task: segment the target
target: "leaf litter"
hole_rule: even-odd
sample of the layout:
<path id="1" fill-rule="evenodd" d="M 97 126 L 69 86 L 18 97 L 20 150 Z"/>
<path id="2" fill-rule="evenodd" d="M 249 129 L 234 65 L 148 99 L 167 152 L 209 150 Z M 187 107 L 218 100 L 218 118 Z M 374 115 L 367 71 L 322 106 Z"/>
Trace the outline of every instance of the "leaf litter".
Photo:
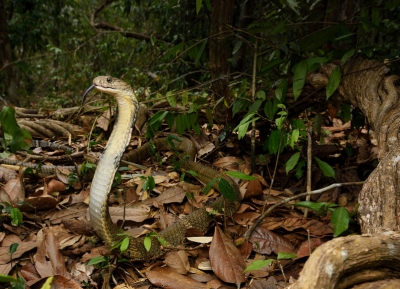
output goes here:
<path id="1" fill-rule="evenodd" d="M 23 212 L 23 224 L 12 226 L 7 219 L 3 222 L 4 232 L 0 234 L 0 273 L 15 275 L 18 263 L 18 273 L 24 277 L 28 285 L 42 284 L 48 276 L 54 276 L 53 283 L 59 288 L 83 288 L 84 283 L 99 289 L 104 281 L 98 275 L 102 274 L 106 282 L 114 283 L 115 288 L 122 284 L 138 288 L 150 288 L 151 284 L 165 288 L 216 288 L 246 282 L 246 288 L 282 288 L 283 277 L 273 265 L 243 274 L 244 269 L 255 260 L 275 259 L 279 252 L 296 253 L 302 261 L 314 249 L 331 238 L 333 229 L 329 219 L 312 215 L 305 219 L 299 209 L 288 206 L 277 209 L 273 215 L 265 218 L 251 236 L 250 243 L 240 241 L 248 228 L 261 216 L 265 205 L 269 206 L 294 195 L 293 191 L 302 191 L 298 183 L 286 190 L 269 189 L 270 178 L 257 174 L 257 180 L 239 182 L 242 194 L 246 197 L 237 213 L 224 219 L 218 218 L 221 227 L 217 225 L 210 245 L 200 245 L 187 240 L 181 249 L 172 250 L 157 260 L 131 263 L 118 261 L 107 246 L 102 245 L 102 241 L 95 237 L 88 218 L 87 200 L 88 196 L 88 186 L 78 182 L 71 186 L 64 174 L 44 179 L 39 176 L 24 176 L 12 170 L 1 168 L 0 172 L 4 185 L 0 194 L 0 201 L 9 203 Z M 110 213 L 114 223 L 121 224 L 124 219 L 124 227 L 137 236 L 166 227 L 176 221 L 178 216 L 186 215 L 218 195 L 213 189 L 206 196 L 201 193 L 203 186 L 179 181 L 179 175 L 175 172 L 165 172 L 159 168 L 152 170 L 156 186 L 153 193 L 144 194 L 140 187 L 143 182 L 139 179 L 129 179 L 116 187 L 110 199 Z M 223 156 L 212 164 L 219 169 L 249 172 L 248 159 L 234 156 Z M 103 257 L 111 254 L 111 258 L 100 265 L 86 265 L 89 260 L 95 257 Z M 299 270 L 291 270 L 290 263 L 279 261 L 287 267 L 286 278 L 297 278 Z M 212 153 L 215 145 L 203 141 L 201 155 Z M 18 243 L 16 251 L 10 254 L 10 244 Z M 209 262 L 210 266 L 200 270 L 198 264 Z M 282 182 L 279 174 L 275 184 Z M 346 201 L 353 199 L 347 192 Z M 120 206 L 127 200 L 126 209 Z M 140 143 L 134 136 L 132 143 Z M 200 232 L 187 232 L 195 236 Z M 333 201 L 339 197 L 341 192 L 333 192 L 338 195 Z M 124 196 L 123 192 L 129 192 L 129 196 Z M 211 237 L 210 230 L 205 235 Z M 326 192 L 327 197 L 333 196 Z"/>

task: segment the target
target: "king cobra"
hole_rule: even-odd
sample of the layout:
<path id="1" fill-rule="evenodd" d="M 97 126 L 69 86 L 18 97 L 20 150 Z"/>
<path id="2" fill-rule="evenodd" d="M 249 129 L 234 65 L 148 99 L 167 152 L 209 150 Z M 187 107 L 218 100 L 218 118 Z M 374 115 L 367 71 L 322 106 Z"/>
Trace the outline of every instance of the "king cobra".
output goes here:
<path id="1" fill-rule="evenodd" d="M 113 224 L 110 217 L 107 201 L 119 163 L 130 140 L 132 128 L 134 124 L 138 110 L 138 101 L 130 85 L 119 79 L 108 76 L 99 76 L 94 79 L 91 87 L 84 93 L 83 100 L 84 104 L 87 94 L 94 88 L 112 96 L 117 100 L 118 116 L 115 125 L 102 156 L 99 161 L 91 184 L 89 208 L 91 222 L 95 231 L 108 245 L 113 246 L 125 238 L 120 228 Z M 235 202 L 219 196 L 211 205 L 197 210 L 157 234 L 157 237 L 151 237 L 151 246 L 149 251 L 144 246 L 144 237 L 136 238 L 130 235 L 128 249 L 122 254 L 134 260 L 144 260 L 157 257 L 165 253 L 159 239 L 162 239 L 168 247 L 175 247 L 182 243 L 187 229 L 194 228 L 204 232 L 215 214 L 224 214 L 228 216 L 236 211 L 240 203 L 241 195 L 237 185 L 230 177 L 211 168 L 196 163 L 192 160 L 195 152 L 194 145 L 189 139 L 181 138 L 181 141 L 174 141 L 176 149 L 189 155 L 191 159 L 180 162 L 181 169 L 188 171 L 195 171 L 202 182 L 207 183 L 214 178 L 223 178 L 230 184 L 234 191 L 236 198 Z M 124 159 L 137 163 L 149 157 L 151 152 L 147 144 L 125 155 Z M 158 139 L 153 142 L 157 150 L 171 149 L 169 143 L 164 139 Z M 213 188 L 219 190 L 218 182 L 214 182 Z"/>

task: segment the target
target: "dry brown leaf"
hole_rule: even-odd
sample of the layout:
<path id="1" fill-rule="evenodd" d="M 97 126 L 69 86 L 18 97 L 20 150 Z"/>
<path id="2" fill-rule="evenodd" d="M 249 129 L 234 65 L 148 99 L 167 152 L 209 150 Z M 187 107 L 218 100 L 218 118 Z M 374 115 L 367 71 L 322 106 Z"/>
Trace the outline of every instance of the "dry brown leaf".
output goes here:
<path id="1" fill-rule="evenodd" d="M 11 200 L 11 204 L 15 205 L 19 202 L 24 200 L 25 196 L 25 192 L 23 184 L 20 179 L 21 178 L 15 178 L 17 179 L 12 179 L 7 182 L 3 187 L 3 188 L 7 193 L 9 195 Z"/>
<path id="2" fill-rule="evenodd" d="M 48 218 L 50 220 L 51 224 L 60 224 L 64 219 L 75 218 L 80 218 L 85 217 L 88 206 L 86 204 L 82 203 L 78 203 L 70 206 L 67 208 L 60 210 L 61 211 L 56 210 L 49 212 L 48 213 L 43 215 L 43 219 L 47 219 Z"/>
<path id="3" fill-rule="evenodd" d="M 22 254 L 35 248 L 40 244 L 41 240 L 36 241 L 24 242 L 19 243 L 19 245 L 16 251 L 17 252 L 14 252 L 12 256 L 12 260 L 19 258 Z M 4 246 L 0 247 L 0 265 L 3 265 L 9 263 L 11 259 L 11 256 L 9 252 L 9 246 L 3 247 Z"/>
<path id="4" fill-rule="evenodd" d="M 91 236 L 94 234 L 93 228 L 90 222 L 87 220 L 83 218 L 78 218 L 80 219 L 66 219 L 62 220 L 62 223 L 66 229 L 77 234 Z"/>
<path id="5" fill-rule="evenodd" d="M 256 196 L 264 194 L 263 193 L 263 192 L 260 180 L 256 179 L 257 180 L 250 180 L 247 186 L 247 188 L 244 198 L 247 198 Z"/>
<path id="6" fill-rule="evenodd" d="M 212 143 L 210 142 L 198 150 L 197 156 L 200 157 L 212 151 L 215 147 L 216 146 Z"/>
<path id="7" fill-rule="evenodd" d="M 240 283 L 245 282 L 245 276 L 243 272 L 246 267 L 245 263 L 242 256 L 231 240 L 227 237 L 225 235 L 220 228 L 216 226 L 212 242 L 211 243 L 209 253 L 211 266 L 214 272 L 219 278 L 225 282 L 237 284 Z"/>
<path id="8" fill-rule="evenodd" d="M 151 271 L 146 272 L 146 275 L 150 282 L 155 285 L 167 289 L 186 289 L 190 288 L 197 289 L 207 289 L 206 285 L 186 276 L 180 274 L 176 272 L 170 268 L 166 268 L 156 267 Z"/>
<path id="9" fill-rule="evenodd" d="M 62 192 L 66 190 L 66 186 L 63 182 L 53 179 L 52 178 L 49 182 L 45 181 L 44 185 L 45 189 L 45 194 L 50 194 L 56 192 Z"/>
<path id="10" fill-rule="evenodd" d="M 21 211 L 26 212 L 30 212 L 40 210 L 45 210 L 53 208 L 57 205 L 58 201 L 53 197 L 48 195 L 44 196 L 36 197 L 31 197 L 24 200 L 24 202 L 20 205 L 18 207 Z"/>
<path id="11" fill-rule="evenodd" d="M 189 270 L 190 266 L 187 253 L 182 250 L 178 250 L 180 251 L 168 252 L 164 261 L 169 267 L 173 269 L 178 273 L 182 274 L 186 274 Z"/>
<path id="12" fill-rule="evenodd" d="M 305 241 L 301 244 L 300 245 L 297 251 L 297 258 L 301 258 L 304 257 L 309 256 L 310 248 L 312 253 L 313 251 L 313 250 L 324 243 L 320 238 L 311 238 L 309 242 L 308 240 Z"/>
<path id="13" fill-rule="evenodd" d="M 22 275 L 27 282 L 36 280 L 40 279 L 40 275 L 37 272 L 35 268 L 34 264 L 30 263 L 25 264 L 27 265 L 22 266 L 20 271 Z"/>
<path id="14" fill-rule="evenodd" d="M 181 203 L 184 199 L 186 195 L 186 193 L 181 186 L 175 186 L 170 188 L 169 188 L 156 198 L 156 201 L 161 204 L 177 203 Z"/>
<path id="15" fill-rule="evenodd" d="M 253 250 L 258 253 L 263 254 L 270 255 L 273 251 L 276 255 L 280 252 L 293 253 L 295 252 L 293 245 L 289 241 L 283 237 L 262 227 L 257 227 L 254 232 L 250 235 L 249 241 L 253 243 Z"/>
<path id="16" fill-rule="evenodd" d="M 129 220 L 137 222 L 141 222 L 145 220 L 149 217 L 150 209 L 150 207 L 146 205 L 138 203 L 139 204 L 134 204 L 126 206 L 125 211 L 125 220 Z M 123 220 L 124 216 L 124 210 L 123 206 L 118 206 L 116 207 L 109 207 L 109 211 L 111 216 L 112 221 L 116 224 L 118 220 Z"/>
<path id="17" fill-rule="evenodd" d="M 9 195 L 7 193 L 3 188 L 0 188 L 0 202 L 6 202 L 11 204 L 11 199 Z"/>
<path id="18" fill-rule="evenodd" d="M 240 164 L 244 163 L 242 159 L 231 156 L 227 156 L 220 159 L 213 163 L 213 166 L 225 169 L 232 170 L 238 170 L 239 168 L 239 164 Z"/>
<path id="19" fill-rule="evenodd" d="M 253 221 L 257 219 L 261 214 L 256 212 L 245 212 L 243 213 L 235 213 L 233 216 L 233 220 L 234 218 L 235 222 L 241 225 L 248 225 L 253 223 Z"/>
<path id="20" fill-rule="evenodd" d="M 110 123 L 111 115 L 111 109 L 106 109 L 101 116 L 97 119 L 96 126 L 104 130 L 105 131 L 107 131 Z"/>
<path id="21" fill-rule="evenodd" d="M 277 289 L 277 282 L 273 276 L 272 276 L 267 279 L 264 278 L 262 279 L 253 280 L 253 281 L 249 287 L 249 289 Z"/>
<path id="22" fill-rule="evenodd" d="M 59 289 L 81 289 L 83 288 L 76 283 L 69 277 L 62 276 L 58 275 L 54 275 L 52 281 L 50 289 L 56 288 Z M 36 285 L 33 287 L 38 288 L 42 288 L 47 279 L 47 277 L 32 282 L 27 282 L 27 286 L 31 286 Z"/>
<path id="23" fill-rule="evenodd" d="M 17 178 L 17 172 L 9 168 L 8 168 L 1 166 L 0 167 L 0 179 L 5 182 L 9 181 L 9 180 Z"/>
<path id="24" fill-rule="evenodd" d="M 302 228 L 310 231 L 311 236 L 322 236 L 329 235 L 333 234 L 333 229 L 331 225 L 313 219 L 299 218 L 293 217 L 295 218 L 275 218 L 267 218 L 262 222 L 261 226 L 268 230 L 273 230 L 279 228 L 283 228 L 288 231 L 292 231 L 296 229 Z"/>

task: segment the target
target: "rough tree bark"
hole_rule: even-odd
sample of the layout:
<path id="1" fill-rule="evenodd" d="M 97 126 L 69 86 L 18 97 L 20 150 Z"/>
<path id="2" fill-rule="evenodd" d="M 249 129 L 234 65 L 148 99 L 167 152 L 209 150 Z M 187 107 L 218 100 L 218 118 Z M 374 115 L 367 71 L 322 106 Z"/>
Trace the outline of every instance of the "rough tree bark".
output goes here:
<path id="1" fill-rule="evenodd" d="M 1 68 L 4 68 L 6 77 L 7 100 L 11 102 L 15 105 L 19 105 L 19 101 L 17 93 L 17 86 L 16 79 L 12 62 L 12 53 L 10 41 L 8 34 L 8 29 L 6 19 L 7 20 L 4 0 L 0 0 L 0 52 Z"/>
<path id="2" fill-rule="evenodd" d="M 351 288 L 342 284 L 364 282 L 365 279 L 357 277 L 354 272 L 360 272 L 359 276 L 376 276 L 368 281 L 391 277 L 399 278 L 399 267 L 396 263 L 400 257 L 400 233 L 389 232 L 398 230 L 400 223 L 400 163 L 399 131 L 400 123 L 400 89 L 396 84 L 400 77 L 393 75 L 389 75 L 389 67 L 377 61 L 370 60 L 354 59 L 342 67 L 342 81 L 336 93 L 336 97 L 352 104 L 362 110 L 377 138 L 380 163 L 366 181 L 359 195 L 359 219 L 363 233 L 374 234 L 377 241 L 372 243 L 371 238 L 363 236 L 339 238 L 325 244 L 311 255 L 304 268 L 298 281 L 289 288 L 295 289 L 306 288 Z M 318 72 L 308 75 L 307 80 L 315 88 L 326 86 L 330 74 L 336 64 L 329 64 L 322 67 Z M 399 288 L 392 284 L 391 287 L 385 283 L 382 287 L 375 284 L 375 288 Z M 344 249 L 350 243 L 355 248 Z M 317 281 L 322 279 L 324 283 Z"/>
<path id="3" fill-rule="evenodd" d="M 227 78 L 228 70 L 228 61 L 227 63 L 228 55 L 227 38 L 230 34 L 228 25 L 232 23 L 234 7 L 234 1 L 228 0 L 212 1 L 212 9 L 210 35 L 209 58 L 211 76 L 213 80 L 219 79 L 213 82 L 211 88 L 214 94 L 214 98 L 217 102 L 222 96 L 229 104 L 231 96 L 229 89 L 229 83 Z M 219 123 L 228 123 L 231 117 L 229 110 L 222 101 L 217 106 L 213 115 L 215 121 Z"/>

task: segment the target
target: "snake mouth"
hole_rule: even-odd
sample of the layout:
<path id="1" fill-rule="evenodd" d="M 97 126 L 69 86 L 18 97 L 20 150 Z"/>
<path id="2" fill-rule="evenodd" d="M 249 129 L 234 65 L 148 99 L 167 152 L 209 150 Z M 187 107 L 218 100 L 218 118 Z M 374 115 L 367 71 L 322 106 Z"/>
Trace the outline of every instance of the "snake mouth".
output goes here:
<path id="1" fill-rule="evenodd" d="M 86 91 L 83 96 L 82 101 L 82 107 L 84 103 L 85 103 L 87 94 L 96 86 L 96 84 L 92 84 Z"/>

